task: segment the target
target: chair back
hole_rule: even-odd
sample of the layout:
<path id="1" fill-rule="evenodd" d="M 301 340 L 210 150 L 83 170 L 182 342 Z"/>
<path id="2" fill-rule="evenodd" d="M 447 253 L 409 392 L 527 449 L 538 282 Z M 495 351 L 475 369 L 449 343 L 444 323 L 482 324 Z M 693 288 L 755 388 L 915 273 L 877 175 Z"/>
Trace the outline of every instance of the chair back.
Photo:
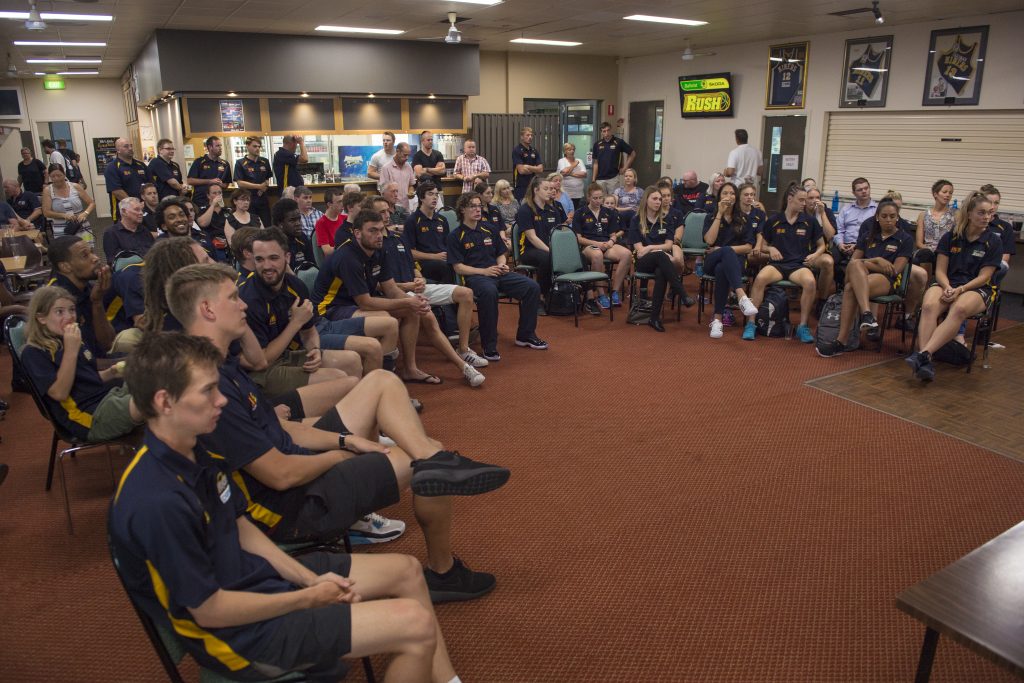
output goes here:
<path id="1" fill-rule="evenodd" d="M 140 264 L 144 262 L 143 257 L 134 252 L 128 251 L 118 252 L 114 259 L 113 266 L 114 272 L 119 272 L 125 269 L 127 266 L 135 264 Z"/>
<path id="2" fill-rule="evenodd" d="M 4 322 L 4 337 L 12 359 L 12 364 L 16 374 L 23 377 L 37 408 L 42 416 L 51 423 L 52 427 L 62 439 L 70 443 L 70 437 L 65 439 L 66 434 L 55 419 L 43 398 L 43 394 L 26 371 L 22 362 L 21 354 L 26 344 L 27 321 L 22 315 L 10 315 Z"/>
<path id="3" fill-rule="evenodd" d="M 296 274 L 299 278 L 306 286 L 308 290 L 312 293 L 319 270 L 313 267 L 310 267 L 299 270 Z"/>
<path id="4" fill-rule="evenodd" d="M 704 241 L 703 236 L 703 227 L 705 219 L 705 213 L 700 213 L 692 212 L 687 215 L 685 220 L 681 246 L 685 249 L 707 249 L 707 245 Z"/>
<path id="5" fill-rule="evenodd" d="M 522 254 L 522 242 L 523 238 L 521 229 L 517 222 L 512 225 L 512 255 L 515 262 L 518 262 Z"/>
<path id="6" fill-rule="evenodd" d="M 9 315 L 5 321 L 4 326 L 4 336 L 7 342 L 10 353 L 20 363 L 21 352 L 26 343 L 27 320 L 21 315 Z"/>
<path id="7" fill-rule="evenodd" d="M 447 221 L 449 229 L 453 230 L 458 227 L 459 223 L 456 212 L 450 209 L 443 209 L 438 212 L 441 216 L 444 216 Z"/>
<path id="8" fill-rule="evenodd" d="M 325 258 L 322 246 L 318 244 L 314 243 L 313 250 L 314 260 L 318 269 L 321 269 L 323 262 Z"/>
<path id="9" fill-rule="evenodd" d="M 905 298 L 909 287 L 912 267 L 912 262 L 909 258 L 902 271 L 901 270 L 899 285 L 894 293 L 901 298 Z"/>
<path id="10" fill-rule="evenodd" d="M 577 272 L 583 269 L 575 231 L 563 227 L 552 232 L 550 242 L 552 271 L 554 275 L 558 275 Z"/>

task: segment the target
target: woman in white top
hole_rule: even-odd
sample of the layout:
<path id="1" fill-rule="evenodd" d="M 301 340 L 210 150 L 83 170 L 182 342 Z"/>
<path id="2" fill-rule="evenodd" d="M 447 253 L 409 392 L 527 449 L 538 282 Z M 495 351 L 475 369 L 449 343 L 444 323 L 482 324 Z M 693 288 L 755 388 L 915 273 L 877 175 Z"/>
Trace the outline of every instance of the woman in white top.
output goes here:
<path id="1" fill-rule="evenodd" d="M 65 167 L 60 164 L 51 164 L 48 169 L 49 185 L 42 194 L 42 206 L 44 216 L 53 222 L 54 238 L 64 235 L 68 221 L 74 221 L 82 226 L 81 232 L 91 235 L 88 217 L 95 207 L 94 201 L 81 186 L 67 181 Z"/>
<path id="2" fill-rule="evenodd" d="M 934 200 L 934 206 L 918 215 L 916 229 L 914 263 L 921 265 L 926 271 L 929 279 L 931 278 L 933 264 L 935 260 L 935 250 L 941 237 L 955 226 L 956 222 L 955 213 L 950 206 L 954 190 L 953 184 L 949 180 L 941 179 L 932 184 L 932 193 Z"/>
<path id="3" fill-rule="evenodd" d="M 587 175 L 586 167 L 584 161 L 575 158 L 575 147 L 573 143 L 568 142 L 563 145 L 564 156 L 558 161 L 557 171 L 562 177 L 562 187 L 564 191 L 573 202 L 574 209 L 578 210 L 584 202 L 584 180 Z"/>

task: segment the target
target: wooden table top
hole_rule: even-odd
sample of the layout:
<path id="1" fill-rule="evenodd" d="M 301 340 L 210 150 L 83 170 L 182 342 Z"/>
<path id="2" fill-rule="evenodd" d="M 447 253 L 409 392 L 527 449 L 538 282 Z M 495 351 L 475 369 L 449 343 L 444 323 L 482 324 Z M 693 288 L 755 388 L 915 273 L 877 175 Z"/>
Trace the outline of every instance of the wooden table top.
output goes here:
<path id="1" fill-rule="evenodd" d="M 897 607 L 942 634 L 948 636 L 1019 675 L 1024 677 L 1024 523 L 1021 523 L 898 595 L 896 599 Z"/>

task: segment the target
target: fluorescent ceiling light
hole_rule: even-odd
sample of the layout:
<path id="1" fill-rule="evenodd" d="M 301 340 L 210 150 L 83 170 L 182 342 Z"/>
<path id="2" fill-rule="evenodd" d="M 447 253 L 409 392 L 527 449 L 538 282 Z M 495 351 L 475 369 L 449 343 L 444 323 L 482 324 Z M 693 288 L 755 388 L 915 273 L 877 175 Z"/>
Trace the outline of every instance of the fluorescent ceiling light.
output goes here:
<path id="1" fill-rule="evenodd" d="M 113 15 L 74 14 L 41 12 L 41 18 L 45 21 L 86 21 L 109 22 L 113 20 Z M 24 20 L 29 19 L 29 12 L 0 11 L 0 19 L 7 19 Z"/>
<path id="2" fill-rule="evenodd" d="M 18 46 L 36 46 L 40 47 L 44 46 L 51 47 L 107 47 L 107 42 L 74 42 L 52 41 L 13 41 L 13 45 Z"/>
<path id="3" fill-rule="evenodd" d="M 494 5 L 502 3 L 505 0 L 452 0 L 452 1 L 466 4 L 487 5 Z"/>
<path id="4" fill-rule="evenodd" d="M 544 45 L 569 47 L 578 46 L 582 44 L 581 42 L 550 40 L 523 38 L 509 40 L 513 43 L 527 44 Z"/>
<path id="5" fill-rule="evenodd" d="M 52 63 L 59 64 L 63 63 L 72 64 L 101 64 L 103 60 L 97 59 L 58 58 L 48 59 L 27 59 L 25 63 L 35 64 Z"/>
<path id="6" fill-rule="evenodd" d="M 622 17 L 627 20 L 642 21 L 650 22 L 671 24 L 689 26 L 703 26 L 709 22 L 697 20 L 681 19 L 669 17 L 664 17 L 638 14 Z"/>
<path id="7" fill-rule="evenodd" d="M 97 75 L 100 73 L 97 71 L 88 71 L 81 70 L 77 71 L 73 71 L 53 72 L 49 73 L 45 72 L 35 72 L 35 76 L 62 75 L 66 76 L 75 75 Z"/>
<path id="8" fill-rule="evenodd" d="M 404 34 L 405 30 L 384 29 L 355 27 L 336 26 L 326 25 L 320 25 L 314 30 L 319 31 L 336 32 L 359 33 L 373 34 L 394 35 Z"/>

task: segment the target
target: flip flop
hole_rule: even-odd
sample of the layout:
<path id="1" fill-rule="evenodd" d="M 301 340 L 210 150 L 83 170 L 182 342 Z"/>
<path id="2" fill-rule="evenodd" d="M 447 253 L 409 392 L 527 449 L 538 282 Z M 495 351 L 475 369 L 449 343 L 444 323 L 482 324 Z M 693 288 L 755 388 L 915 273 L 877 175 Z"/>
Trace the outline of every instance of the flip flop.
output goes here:
<path id="1" fill-rule="evenodd" d="M 403 378 L 403 382 L 416 384 L 439 385 L 443 383 L 442 379 L 436 376 L 427 374 L 426 376 L 419 378 Z"/>

